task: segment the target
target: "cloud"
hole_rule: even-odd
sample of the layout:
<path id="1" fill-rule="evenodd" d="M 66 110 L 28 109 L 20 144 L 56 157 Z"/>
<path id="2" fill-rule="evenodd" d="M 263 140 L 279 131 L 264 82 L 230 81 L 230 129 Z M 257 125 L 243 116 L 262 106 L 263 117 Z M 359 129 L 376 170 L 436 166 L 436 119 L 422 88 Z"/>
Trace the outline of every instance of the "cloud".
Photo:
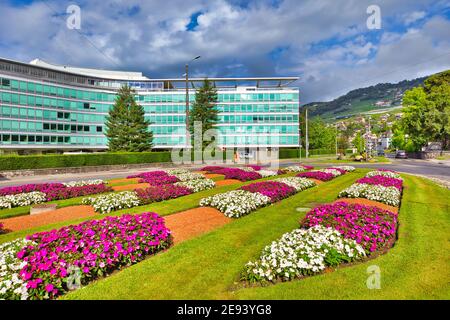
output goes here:
<path id="1" fill-rule="evenodd" d="M 49 0 L 45 2 L 35 1 L 26 5 L 13 5 L 9 2 L 0 2 L 0 11 L 9 18 L 0 20 L 0 56 L 25 61 L 38 57 L 60 64 L 137 71 L 143 71 L 148 77 L 181 77 L 185 62 L 198 55 L 203 57 L 191 65 L 192 74 L 198 76 L 283 76 L 298 75 L 302 78 L 299 83 L 303 102 L 330 99 L 357 87 L 381 82 L 402 80 L 448 68 L 448 58 L 434 59 L 449 49 L 449 17 L 438 15 L 448 7 L 448 1 L 417 0 L 379 1 L 383 20 L 383 30 L 371 30 L 366 29 L 367 7 L 372 1 L 351 0 L 343 1 L 309 0 L 302 1 L 292 0 L 277 1 L 269 0 L 250 1 L 230 0 L 154 0 L 150 1 L 90 0 L 76 1 L 81 8 L 82 28 L 79 32 L 65 27 L 65 11 L 70 1 Z M 195 27 L 189 28 L 192 16 L 196 17 Z M 429 61 L 411 68 L 420 61 Z"/>

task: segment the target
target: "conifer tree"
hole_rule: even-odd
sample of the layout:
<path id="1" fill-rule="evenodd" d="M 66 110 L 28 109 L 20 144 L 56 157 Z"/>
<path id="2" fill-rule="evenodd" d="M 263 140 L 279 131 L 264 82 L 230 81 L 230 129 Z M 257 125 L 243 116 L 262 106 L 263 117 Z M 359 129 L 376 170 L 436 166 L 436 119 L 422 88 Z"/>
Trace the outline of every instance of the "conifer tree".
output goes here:
<path id="1" fill-rule="evenodd" d="M 139 152 L 151 150 L 153 142 L 153 133 L 148 129 L 149 123 L 144 117 L 145 112 L 142 106 L 136 103 L 134 96 L 135 91 L 127 85 L 123 85 L 119 90 L 114 104 L 106 118 L 106 135 L 108 138 L 108 145 L 109 151 L 115 152 L 120 151 Z"/>
<path id="2" fill-rule="evenodd" d="M 198 121 L 202 123 L 202 133 L 204 134 L 207 130 L 215 128 L 218 121 L 218 111 L 216 107 L 216 103 L 218 102 L 218 98 L 217 89 L 214 87 L 212 82 L 205 78 L 202 85 L 196 92 L 195 101 L 190 112 L 189 126 L 191 135 L 193 138 L 194 130 L 194 122 Z M 203 148 L 211 142 L 205 141 L 203 144 Z"/>

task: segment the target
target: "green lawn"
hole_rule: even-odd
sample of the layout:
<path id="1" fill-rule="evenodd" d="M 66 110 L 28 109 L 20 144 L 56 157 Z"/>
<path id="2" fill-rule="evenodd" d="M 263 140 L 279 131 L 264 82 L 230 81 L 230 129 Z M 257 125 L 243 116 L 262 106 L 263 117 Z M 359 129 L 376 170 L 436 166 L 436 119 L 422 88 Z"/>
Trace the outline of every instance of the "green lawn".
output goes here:
<path id="1" fill-rule="evenodd" d="M 239 275 L 246 261 L 257 258 L 262 248 L 286 232 L 298 227 L 298 222 L 306 213 L 295 209 L 299 207 L 312 207 L 318 204 L 335 200 L 339 191 L 348 186 L 368 170 L 357 170 L 356 174 L 349 174 L 300 193 L 271 206 L 259 210 L 207 234 L 175 246 L 166 251 L 71 293 L 62 298 L 69 299 L 448 299 L 450 295 L 449 283 L 450 275 L 449 251 L 450 219 L 449 203 L 450 191 L 418 177 L 406 176 L 404 196 L 400 214 L 399 238 L 395 246 L 384 256 L 353 266 L 339 269 L 332 273 L 264 287 L 243 288 L 239 282 Z M 381 290 L 366 289 L 367 266 L 376 265 L 381 268 Z M 156 203 L 155 211 L 163 213 L 168 209 Z"/>

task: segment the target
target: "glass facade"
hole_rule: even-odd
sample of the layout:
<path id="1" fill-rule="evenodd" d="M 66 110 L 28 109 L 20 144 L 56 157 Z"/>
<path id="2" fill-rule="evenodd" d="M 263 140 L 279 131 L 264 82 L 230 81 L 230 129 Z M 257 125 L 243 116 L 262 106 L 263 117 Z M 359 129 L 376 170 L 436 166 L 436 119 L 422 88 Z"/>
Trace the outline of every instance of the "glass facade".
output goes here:
<path id="1" fill-rule="evenodd" d="M 107 148 L 107 139 L 104 135 L 105 127 L 105 117 L 115 101 L 116 89 L 105 89 L 100 86 L 81 86 L 65 84 L 11 74 L 3 74 L 0 68 L 0 148 L 22 149 L 29 148 L 95 149 L 99 150 Z M 299 97 L 297 88 L 274 86 L 265 88 L 237 86 L 233 88 L 218 88 L 219 129 L 221 133 L 218 143 L 225 147 L 240 146 L 298 146 L 298 121 Z M 136 91 L 136 99 L 144 108 L 146 117 L 151 123 L 150 128 L 153 132 L 155 148 L 168 148 L 185 145 L 185 91 L 177 89 L 164 89 L 160 81 L 145 88 L 130 83 Z M 190 102 L 195 101 L 195 90 L 190 90 Z"/>

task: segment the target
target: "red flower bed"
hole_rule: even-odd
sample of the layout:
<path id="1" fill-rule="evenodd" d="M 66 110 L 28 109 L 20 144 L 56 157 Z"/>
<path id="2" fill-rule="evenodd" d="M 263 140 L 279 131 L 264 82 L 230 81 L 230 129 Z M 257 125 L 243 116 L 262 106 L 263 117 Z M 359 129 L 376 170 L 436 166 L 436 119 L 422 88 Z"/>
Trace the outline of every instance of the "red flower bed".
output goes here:
<path id="1" fill-rule="evenodd" d="M 146 188 L 144 189 L 136 189 L 135 192 L 141 201 L 145 204 L 176 198 L 183 196 L 188 195 L 193 193 L 189 188 L 181 186 L 174 185 L 168 184 L 170 185 L 164 185 Z"/>
<path id="2" fill-rule="evenodd" d="M 362 184 L 381 185 L 385 187 L 388 187 L 393 186 L 400 190 L 401 191 L 402 190 L 403 180 L 401 179 L 391 178 L 380 175 L 376 175 L 374 176 L 361 178 L 355 182 Z"/>
<path id="3" fill-rule="evenodd" d="M 263 182 L 258 182 L 254 183 L 241 187 L 241 189 L 254 193 L 259 193 L 270 198 L 271 198 L 271 202 L 276 202 L 286 198 L 298 192 L 296 189 L 284 183 L 275 181 L 265 181 Z"/>
<path id="4" fill-rule="evenodd" d="M 308 172 L 302 172 L 296 175 L 298 177 L 310 178 L 315 179 L 322 181 L 328 181 L 333 179 L 335 177 L 330 173 L 319 171 L 310 171 Z"/>
<path id="5" fill-rule="evenodd" d="M 44 183 L 40 184 L 28 184 L 16 186 L 11 186 L 0 188 L 0 196 L 12 195 L 22 193 L 27 193 L 37 191 L 45 193 L 54 191 L 54 190 L 67 188 L 64 184 L 60 183 Z"/>
<path id="6" fill-rule="evenodd" d="M 336 229 L 347 238 L 353 239 L 363 247 L 368 254 L 378 251 L 383 251 L 389 249 L 394 243 L 396 239 L 397 215 L 389 211 L 381 209 L 377 207 L 357 204 L 350 204 L 343 202 L 336 202 L 338 203 L 323 205 L 315 208 L 308 212 L 306 216 L 300 223 L 301 227 L 308 228 L 319 225 Z"/>
<path id="7" fill-rule="evenodd" d="M 235 179 L 245 182 L 243 181 L 248 181 L 255 180 L 263 178 L 262 177 L 259 173 L 255 172 L 244 171 L 244 170 L 236 168 L 224 168 L 224 169 L 216 171 L 215 173 L 225 175 L 225 179 Z"/>
<path id="8" fill-rule="evenodd" d="M 53 189 L 46 192 L 47 201 L 67 199 L 72 198 L 89 195 L 103 193 L 113 191 L 112 188 L 104 184 L 98 184 L 96 185 L 88 185 L 76 187 L 67 187 L 60 189 Z"/>

